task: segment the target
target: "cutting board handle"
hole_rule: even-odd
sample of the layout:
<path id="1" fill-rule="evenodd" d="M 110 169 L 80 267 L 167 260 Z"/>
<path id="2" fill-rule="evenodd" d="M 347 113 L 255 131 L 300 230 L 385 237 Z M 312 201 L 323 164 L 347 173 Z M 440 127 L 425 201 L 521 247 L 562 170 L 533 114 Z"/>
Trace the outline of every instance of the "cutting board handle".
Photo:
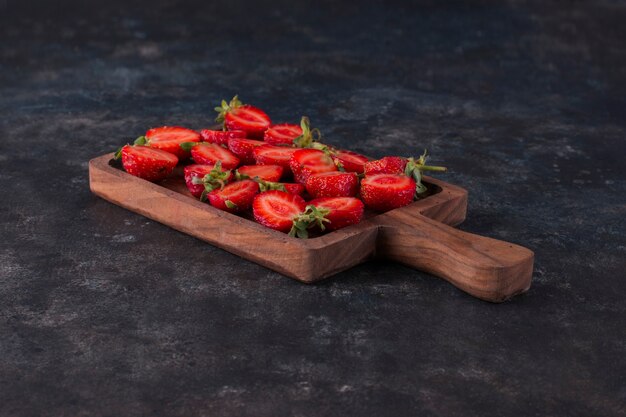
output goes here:
<path id="1" fill-rule="evenodd" d="M 518 245 L 461 231 L 437 221 L 428 218 L 420 214 L 399 212 L 390 212 L 381 227 L 377 249 L 377 254 L 427 272 L 442 278 L 471 295 L 490 302 L 501 302 L 517 294 L 527 291 L 531 284 L 534 254 L 531 250 Z"/>

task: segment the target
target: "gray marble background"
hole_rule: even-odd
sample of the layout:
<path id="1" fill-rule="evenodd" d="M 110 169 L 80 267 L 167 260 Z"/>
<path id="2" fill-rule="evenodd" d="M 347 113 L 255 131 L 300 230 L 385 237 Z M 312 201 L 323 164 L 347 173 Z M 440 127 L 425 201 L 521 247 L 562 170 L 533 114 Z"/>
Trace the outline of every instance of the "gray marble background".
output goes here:
<path id="1" fill-rule="evenodd" d="M 221 416 L 626 416 L 625 352 L 626 218 L 626 3 L 617 1 L 402 2 L 339 4 L 329 1 L 295 2 L 40 1 L 0 0 L 0 289 L 0 416 L 120 416 L 124 415 Z M 235 94 L 267 110 L 276 122 L 293 122 L 306 113 L 332 143 L 376 156 L 418 154 L 427 146 L 434 162 L 451 168 L 442 178 L 470 190 L 469 215 L 461 229 L 529 246 L 537 253 L 531 292 L 499 306 L 479 301 L 426 274 L 388 262 L 366 263 L 318 285 L 306 286 L 101 200 L 88 191 L 87 160 L 112 150 L 154 126 L 172 123 L 201 129 L 212 123 L 214 104 Z"/>

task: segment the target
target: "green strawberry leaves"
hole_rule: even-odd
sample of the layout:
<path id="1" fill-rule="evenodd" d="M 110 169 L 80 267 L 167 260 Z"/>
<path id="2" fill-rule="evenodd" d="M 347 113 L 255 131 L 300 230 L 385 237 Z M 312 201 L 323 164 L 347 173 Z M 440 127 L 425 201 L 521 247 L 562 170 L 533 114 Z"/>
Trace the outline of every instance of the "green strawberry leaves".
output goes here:
<path id="1" fill-rule="evenodd" d="M 221 161 L 217 161 L 217 162 L 212 170 L 202 178 L 196 177 L 192 178 L 192 183 L 197 185 L 202 184 L 205 188 L 201 196 L 201 201 L 206 201 L 206 195 L 210 192 L 216 189 L 223 189 L 227 182 L 231 174 L 230 170 L 223 171 L 222 168 Z"/>
<path id="2" fill-rule="evenodd" d="M 296 237 L 304 239 L 308 238 L 309 234 L 308 229 L 317 226 L 323 231 L 325 227 L 324 223 L 328 223 L 331 221 L 326 216 L 330 213 L 330 209 L 320 208 L 313 205 L 307 205 L 305 211 L 294 218 L 292 227 L 288 235 L 291 237 Z"/>
<path id="3" fill-rule="evenodd" d="M 221 101 L 221 105 L 214 108 L 218 115 L 215 120 L 216 122 L 224 124 L 226 114 L 237 108 L 242 106 L 244 104 L 239 100 L 237 95 L 235 95 L 232 100 L 228 103 L 224 100 Z"/>
<path id="4" fill-rule="evenodd" d="M 426 187 L 422 182 L 423 174 L 424 171 L 432 171 L 443 172 L 447 171 L 447 167 L 437 166 L 430 166 L 426 165 L 427 155 L 427 150 L 424 150 L 424 152 L 417 160 L 412 157 L 407 159 L 407 164 L 405 168 L 405 174 L 415 180 L 416 186 L 415 199 L 421 198 L 428 191 Z"/>

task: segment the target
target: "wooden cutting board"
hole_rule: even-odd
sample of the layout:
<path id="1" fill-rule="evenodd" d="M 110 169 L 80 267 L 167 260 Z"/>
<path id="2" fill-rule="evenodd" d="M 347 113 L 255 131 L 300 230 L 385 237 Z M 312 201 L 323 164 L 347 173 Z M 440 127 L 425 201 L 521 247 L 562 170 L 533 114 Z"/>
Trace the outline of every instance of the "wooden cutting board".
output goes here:
<path id="1" fill-rule="evenodd" d="M 452 228 L 466 219 L 467 191 L 451 184 L 425 176 L 425 181 L 432 194 L 407 206 L 381 214 L 366 212 L 365 219 L 359 224 L 308 239 L 298 239 L 262 226 L 252 220 L 222 211 L 196 199 L 189 193 L 180 174 L 157 184 L 132 176 L 115 165 L 112 153 L 92 159 L 89 164 L 90 185 L 92 192 L 104 199 L 305 283 L 313 283 L 373 258 L 391 259 L 442 278 L 464 291 L 485 301 L 500 302 L 529 289 L 532 277 L 534 254 L 529 249 L 510 243 L 468 233 Z"/>

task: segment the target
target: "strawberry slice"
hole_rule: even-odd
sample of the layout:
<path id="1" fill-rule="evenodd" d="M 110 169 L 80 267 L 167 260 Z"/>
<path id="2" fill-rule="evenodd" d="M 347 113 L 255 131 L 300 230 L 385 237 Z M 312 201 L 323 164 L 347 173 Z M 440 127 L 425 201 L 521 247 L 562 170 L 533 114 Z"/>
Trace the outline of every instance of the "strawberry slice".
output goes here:
<path id="1" fill-rule="evenodd" d="M 210 191 L 215 188 L 224 186 L 227 182 L 231 180 L 233 176 L 231 171 L 221 171 L 221 164 L 207 165 L 193 164 L 185 166 L 184 171 L 184 177 L 187 187 L 193 196 L 200 198 L 206 190 Z"/>
<path id="2" fill-rule="evenodd" d="M 236 95 L 229 103 L 222 99 L 221 106 L 215 107 L 215 109 L 218 113 L 216 120 L 218 122 L 223 122 L 225 128 L 229 130 L 240 130 L 245 131 L 248 137 L 253 138 L 262 139 L 266 130 L 270 127 L 271 121 L 268 115 L 259 108 L 249 105 L 243 105 Z"/>
<path id="3" fill-rule="evenodd" d="M 229 138 L 246 138 L 246 131 L 236 130 L 229 131 L 217 130 L 204 129 L 199 132 L 205 142 L 213 143 L 225 146 L 227 146 Z"/>
<path id="4" fill-rule="evenodd" d="M 316 207 L 319 209 L 326 209 L 330 211 L 325 216 L 329 221 L 329 223 L 325 223 L 325 227 L 329 230 L 336 230 L 351 225 L 359 223 L 362 220 L 364 211 L 364 205 L 362 201 L 353 197 L 328 197 L 324 198 L 318 198 L 310 201 L 308 204 Z"/>
<path id="5" fill-rule="evenodd" d="M 361 182 L 361 188 L 360 190 L 361 198 L 367 207 L 377 211 L 383 212 L 410 204 L 413 200 L 416 190 L 416 182 L 411 178 L 403 174 L 375 174 L 373 175 L 367 175 Z"/>
<path id="6" fill-rule="evenodd" d="M 269 228 L 283 232 L 289 232 L 293 225 L 294 219 L 304 211 L 306 207 L 306 203 L 303 197 L 283 191 L 273 190 L 258 194 L 255 198 L 252 206 L 255 220 L 259 223 Z"/>
<path id="7" fill-rule="evenodd" d="M 381 174 L 400 174 L 404 173 L 405 168 L 407 164 L 407 159 L 405 158 L 394 156 L 388 156 L 377 160 L 366 162 L 364 165 L 364 171 L 366 175 Z"/>
<path id="8" fill-rule="evenodd" d="M 325 172 L 337 171 L 337 168 L 332 159 L 328 154 L 320 150 L 312 149 L 300 149 L 293 154 L 290 160 L 290 167 L 296 181 L 305 184 L 309 176 Z"/>
<path id="9" fill-rule="evenodd" d="M 283 172 L 283 167 L 276 165 L 246 165 L 238 168 L 237 172 L 242 176 L 253 179 L 257 177 L 262 180 L 267 181 L 274 182 L 279 181 L 281 177 Z"/>
<path id="10" fill-rule="evenodd" d="M 264 145 L 254 148 L 253 155 L 255 160 L 258 165 L 279 165 L 283 167 L 285 173 L 291 173 L 290 162 L 291 156 L 299 149 L 297 148 L 270 145 Z"/>
<path id="11" fill-rule="evenodd" d="M 365 168 L 365 164 L 370 160 L 363 155 L 359 154 L 355 152 L 344 150 L 337 150 L 333 152 L 332 156 L 336 164 L 341 165 L 345 171 L 350 172 L 355 172 L 359 174 L 364 172 Z"/>
<path id="12" fill-rule="evenodd" d="M 174 127 L 165 126 L 149 129 L 144 136 L 140 137 L 135 140 L 135 145 L 145 145 L 171 153 L 175 155 L 181 160 L 189 158 L 190 154 L 188 150 L 181 149 L 180 144 L 188 142 L 199 142 L 203 139 L 200 134 L 193 130 L 181 127 L 174 126 Z"/>
<path id="13" fill-rule="evenodd" d="M 240 160 L 228 150 L 216 144 L 206 143 L 202 143 L 192 147 L 191 151 L 191 155 L 195 163 L 207 165 L 216 164 L 219 160 L 224 169 L 234 169 L 239 165 Z"/>
<path id="14" fill-rule="evenodd" d="M 116 159 L 121 157 L 124 169 L 130 174 L 146 180 L 154 182 L 162 180 L 169 176 L 173 171 L 178 162 L 178 158 L 172 153 L 146 146 L 135 146 L 125 145 L 116 154 Z"/>
<path id="15" fill-rule="evenodd" d="M 265 131 L 264 136 L 264 141 L 270 144 L 277 145 L 293 145 L 293 140 L 302 135 L 303 132 L 301 127 L 297 125 L 293 124 L 278 124 L 271 127 Z"/>
<path id="16" fill-rule="evenodd" d="M 250 208 L 255 197 L 259 190 L 259 187 L 257 183 L 251 180 L 235 181 L 227 185 L 221 189 L 216 189 L 208 193 L 207 197 L 211 205 L 219 209 L 232 213 L 242 212 Z"/>
<path id="17" fill-rule="evenodd" d="M 240 159 L 241 162 L 245 164 L 254 164 L 255 160 L 253 152 L 255 148 L 264 144 L 263 141 L 249 139 L 243 138 L 230 138 L 228 141 L 228 147 L 231 152 Z"/>
<path id="18" fill-rule="evenodd" d="M 350 172 L 331 171 L 318 174 L 310 175 L 306 183 L 306 188 L 308 192 L 313 198 L 328 197 L 351 197 L 355 196 L 358 188 L 359 181 L 356 173 Z"/>

